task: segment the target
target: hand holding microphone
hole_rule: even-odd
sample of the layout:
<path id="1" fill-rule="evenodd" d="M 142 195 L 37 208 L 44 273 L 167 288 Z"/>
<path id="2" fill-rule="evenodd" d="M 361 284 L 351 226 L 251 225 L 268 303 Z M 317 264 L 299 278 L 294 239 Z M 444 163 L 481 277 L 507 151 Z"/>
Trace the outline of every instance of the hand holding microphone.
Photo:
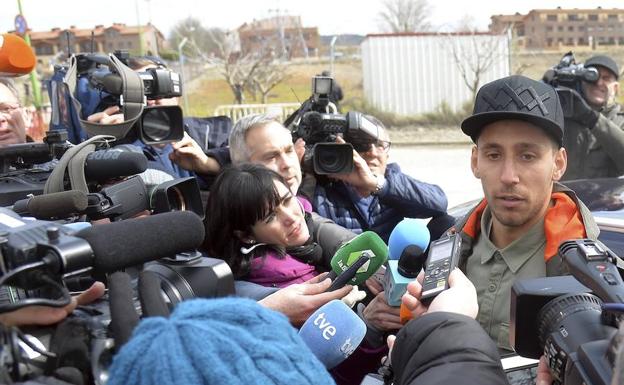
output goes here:
<path id="1" fill-rule="evenodd" d="M 473 284 L 464 274 L 460 269 L 454 269 L 449 276 L 449 289 L 442 292 L 433 299 L 433 301 L 427 307 L 420 301 L 422 293 L 422 285 L 424 273 L 419 274 L 417 280 L 410 282 L 407 286 L 407 292 L 402 296 L 401 313 L 401 324 L 407 323 L 410 319 L 419 317 L 427 313 L 438 312 L 436 311 L 462 314 L 472 318 L 476 318 L 478 311 L 478 304 L 476 290 Z"/>

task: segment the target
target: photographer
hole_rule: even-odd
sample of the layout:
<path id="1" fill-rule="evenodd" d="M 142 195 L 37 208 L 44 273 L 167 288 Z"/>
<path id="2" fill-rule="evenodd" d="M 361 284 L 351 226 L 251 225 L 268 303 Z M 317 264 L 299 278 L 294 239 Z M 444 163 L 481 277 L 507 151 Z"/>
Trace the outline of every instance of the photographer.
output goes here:
<path id="1" fill-rule="evenodd" d="M 447 199 L 445 194 L 438 186 L 419 181 L 401 172 L 399 165 L 395 163 L 388 164 L 390 141 L 386 129 L 380 121 L 371 116 L 365 117 L 377 126 L 378 139 L 361 138 L 362 142 L 356 146 L 366 150 L 353 151 L 354 170 L 348 174 L 332 174 L 330 180 L 324 182 L 319 180 L 314 193 L 313 206 L 319 214 L 356 233 L 370 230 L 376 232 L 386 243 L 394 226 L 406 217 L 417 218 L 437 217 L 446 214 Z M 337 143 L 344 143 L 343 138 L 338 138 Z"/>
<path id="2" fill-rule="evenodd" d="M 585 80 L 581 81 L 581 93 L 572 91 L 572 100 L 564 105 L 565 125 L 565 132 L 563 145 L 568 153 L 568 167 L 564 175 L 563 180 L 586 178 L 616 177 L 624 174 L 624 112 L 616 101 L 619 91 L 619 67 L 612 58 L 602 55 L 590 57 L 585 63 L 585 68 L 595 68 L 599 74 L 598 80 L 594 84 Z"/>
<path id="3" fill-rule="evenodd" d="M 28 140 L 26 133 L 25 114 L 20 102 L 19 95 L 13 81 L 9 78 L 0 76 L 0 147 L 13 144 L 24 143 Z"/>

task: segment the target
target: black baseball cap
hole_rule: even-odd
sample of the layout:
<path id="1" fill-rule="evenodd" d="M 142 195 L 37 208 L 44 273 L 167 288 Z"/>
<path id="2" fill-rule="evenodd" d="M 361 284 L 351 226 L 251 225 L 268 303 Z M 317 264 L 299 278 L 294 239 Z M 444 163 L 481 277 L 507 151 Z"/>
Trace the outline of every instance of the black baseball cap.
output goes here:
<path id="1" fill-rule="evenodd" d="M 616 79 L 619 79 L 619 68 L 616 62 L 611 58 L 607 56 L 603 55 L 596 55 L 588 59 L 585 63 L 585 67 L 592 67 L 601 66 L 611 71 L 615 75 Z"/>
<path id="2" fill-rule="evenodd" d="M 470 136 L 475 143 L 483 127 L 491 123 L 502 120 L 522 120 L 533 124 L 541 128 L 561 146 L 563 142 L 564 124 L 564 116 L 557 92 L 553 87 L 545 83 L 536 81 L 520 75 L 515 75 L 493 81 L 482 86 L 477 94 L 472 115 L 464 120 L 461 125 L 461 129 L 466 135 Z"/>

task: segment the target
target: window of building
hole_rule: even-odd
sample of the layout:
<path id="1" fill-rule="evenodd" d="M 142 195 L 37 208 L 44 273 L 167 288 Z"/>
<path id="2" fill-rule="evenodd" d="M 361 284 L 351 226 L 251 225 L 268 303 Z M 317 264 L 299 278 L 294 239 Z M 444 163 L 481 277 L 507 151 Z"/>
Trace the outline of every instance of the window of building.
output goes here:
<path id="1" fill-rule="evenodd" d="M 580 37 L 577 42 L 577 45 L 587 45 L 587 43 L 583 37 Z"/>
<path id="2" fill-rule="evenodd" d="M 563 44 L 563 38 L 558 38 L 557 41 L 559 44 Z"/>
<path id="3" fill-rule="evenodd" d="M 551 38 L 547 38 L 546 41 L 546 43 L 548 47 L 552 47 L 553 43 L 553 39 Z"/>
<path id="4" fill-rule="evenodd" d="M 131 41 L 127 42 L 127 44 L 128 48 L 132 48 L 133 46 L 132 42 Z"/>
<path id="5" fill-rule="evenodd" d="M 572 45 L 574 45 L 574 38 L 568 38 L 567 43 L 567 44 L 571 46 Z"/>
<path id="6" fill-rule="evenodd" d="M 620 45 L 624 45 L 624 37 L 620 37 L 618 43 Z"/>
<path id="7" fill-rule="evenodd" d="M 574 31 L 574 26 L 568 26 L 568 31 Z"/>
<path id="8" fill-rule="evenodd" d="M 615 38 L 613 37 L 609 37 L 608 40 L 608 44 L 610 45 L 614 45 L 615 43 Z"/>
<path id="9" fill-rule="evenodd" d="M 578 14 L 568 14 L 568 21 L 577 21 L 581 20 Z"/>
<path id="10" fill-rule="evenodd" d="M 588 20 L 591 21 L 598 21 L 598 15 L 596 14 L 589 14 L 588 16 Z"/>
<path id="11" fill-rule="evenodd" d="M 517 36 L 523 36 L 525 35 L 525 31 L 524 27 L 519 27 L 517 30 Z"/>
<path id="12" fill-rule="evenodd" d="M 562 26 L 558 26 L 558 30 L 559 32 L 563 32 L 564 31 L 564 27 Z"/>
<path id="13" fill-rule="evenodd" d="M 578 26 L 578 31 L 584 31 L 585 30 L 585 26 Z"/>
<path id="14" fill-rule="evenodd" d="M 553 26 L 547 26 L 546 29 L 547 32 L 552 32 L 553 30 Z"/>
<path id="15" fill-rule="evenodd" d="M 557 15 L 555 14 L 551 14 L 547 15 L 547 21 L 557 21 Z"/>
<path id="16" fill-rule="evenodd" d="M 592 27 L 587 27 L 587 31 L 590 32 L 591 32 L 595 29 Z"/>
<path id="17" fill-rule="evenodd" d="M 608 16 L 608 20 L 611 21 L 617 21 L 618 19 L 618 15 L 616 14 L 609 14 Z"/>

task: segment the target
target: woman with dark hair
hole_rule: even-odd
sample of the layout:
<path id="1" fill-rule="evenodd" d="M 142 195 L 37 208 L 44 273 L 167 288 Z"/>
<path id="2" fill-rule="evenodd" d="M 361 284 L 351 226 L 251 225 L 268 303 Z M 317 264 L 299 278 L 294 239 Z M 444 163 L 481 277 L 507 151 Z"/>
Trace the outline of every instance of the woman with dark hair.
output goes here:
<path id="1" fill-rule="evenodd" d="M 206 236 L 202 247 L 209 255 L 225 260 L 232 270 L 234 277 L 266 286 L 285 287 L 295 283 L 302 283 L 328 269 L 331 258 L 339 246 L 356 235 L 328 220 L 312 214 L 310 207 L 304 208 L 304 203 L 293 195 L 285 181 L 278 173 L 256 164 L 242 164 L 224 170 L 218 177 L 212 187 L 208 201 L 205 219 Z"/>

